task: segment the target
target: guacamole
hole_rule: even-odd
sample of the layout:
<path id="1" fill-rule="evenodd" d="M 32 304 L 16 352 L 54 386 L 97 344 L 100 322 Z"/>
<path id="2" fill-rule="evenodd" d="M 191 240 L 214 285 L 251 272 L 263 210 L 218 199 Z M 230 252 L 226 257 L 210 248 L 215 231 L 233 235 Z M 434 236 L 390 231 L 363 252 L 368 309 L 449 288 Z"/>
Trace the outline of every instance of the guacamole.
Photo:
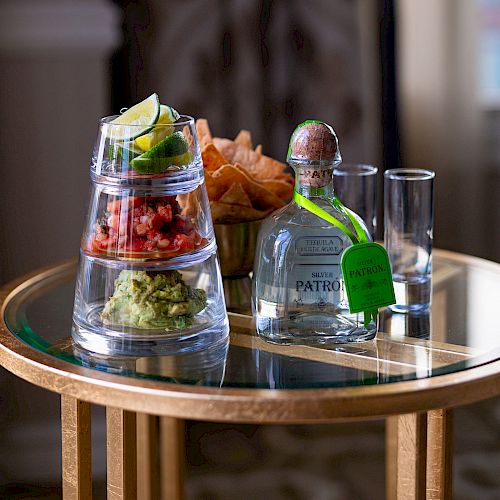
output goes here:
<path id="1" fill-rule="evenodd" d="M 181 273 L 177 271 L 149 272 L 144 271 L 122 270 L 115 282 L 115 291 L 106 304 L 101 314 L 101 318 L 104 324 L 111 325 L 120 325 L 146 329 L 162 329 L 169 330 L 185 328 L 193 324 L 195 315 L 204 309 L 207 304 L 205 291 L 201 289 L 195 289 L 184 283 Z"/>

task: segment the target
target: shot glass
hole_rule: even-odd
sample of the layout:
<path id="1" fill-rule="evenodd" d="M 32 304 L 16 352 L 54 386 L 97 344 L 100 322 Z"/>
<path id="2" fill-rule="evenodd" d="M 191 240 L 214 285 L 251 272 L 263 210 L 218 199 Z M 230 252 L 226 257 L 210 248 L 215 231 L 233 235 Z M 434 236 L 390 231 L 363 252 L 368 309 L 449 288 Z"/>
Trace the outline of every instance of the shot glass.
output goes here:
<path id="1" fill-rule="evenodd" d="M 435 173 L 431 170 L 399 168 L 388 170 L 384 173 L 384 242 L 390 258 L 396 300 L 396 304 L 389 307 L 394 311 L 401 312 L 419 311 L 428 308 L 431 303 L 431 284 L 433 233 L 434 209 L 434 181 Z"/>
<path id="2" fill-rule="evenodd" d="M 378 169 L 374 166 L 366 164 L 350 164 L 340 164 L 334 171 L 334 188 L 337 195 L 344 205 L 353 211 L 363 219 L 373 240 L 376 240 L 377 218 L 377 177 Z"/>

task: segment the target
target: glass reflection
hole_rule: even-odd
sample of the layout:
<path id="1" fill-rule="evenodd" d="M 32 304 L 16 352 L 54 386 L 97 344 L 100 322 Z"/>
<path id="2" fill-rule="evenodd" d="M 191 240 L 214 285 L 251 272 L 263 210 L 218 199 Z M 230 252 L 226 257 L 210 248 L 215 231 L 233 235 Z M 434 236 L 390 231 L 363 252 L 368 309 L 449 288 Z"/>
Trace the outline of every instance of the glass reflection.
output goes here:
<path id="1" fill-rule="evenodd" d="M 380 366 L 377 341 L 373 340 L 353 345 L 314 347 L 271 344 L 254 336 L 252 343 L 252 357 L 249 361 L 252 365 L 253 376 L 257 387 L 277 389 L 350 386 L 370 384 L 375 384 L 379 382 L 379 370 Z M 236 375 L 229 372 L 227 382 Z"/>
<path id="2" fill-rule="evenodd" d="M 386 342 L 381 341 L 381 356 L 387 368 L 398 365 L 400 369 L 406 369 L 411 373 L 415 373 L 417 378 L 427 377 L 431 375 L 433 364 L 433 353 L 429 342 L 417 342 L 421 341 L 428 341 L 432 338 L 431 317 L 430 309 L 400 313 L 393 312 L 389 309 L 385 309 L 380 315 L 381 330 L 386 338 Z M 384 373 L 390 374 L 392 370 L 386 369 Z M 419 339 L 413 343 L 408 339 Z"/>
<path id="3" fill-rule="evenodd" d="M 380 315 L 380 330 L 388 334 L 393 338 L 400 338 L 407 337 L 430 340 L 432 336 L 431 319 L 431 310 L 429 309 L 418 312 L 399 313 L 393 312 L 389 309 L 384 309 Z"/>
<path id="4" fill-rule="evenodd" d="M 78 364 L 85 367 L 108 373 L 147 379 L 161 380 L 172 383 L 218 387 L 223 386 L 229 343 L 227 337 L 217 344 L 196 352 L 183 352 L 164 355 L 142 357 L 126 356 L 112 356 L 95 353 L 82 348 L 69 339 L 56 343 L 52 346 L 51 351 L 66 352 L 74 357 Z"/>

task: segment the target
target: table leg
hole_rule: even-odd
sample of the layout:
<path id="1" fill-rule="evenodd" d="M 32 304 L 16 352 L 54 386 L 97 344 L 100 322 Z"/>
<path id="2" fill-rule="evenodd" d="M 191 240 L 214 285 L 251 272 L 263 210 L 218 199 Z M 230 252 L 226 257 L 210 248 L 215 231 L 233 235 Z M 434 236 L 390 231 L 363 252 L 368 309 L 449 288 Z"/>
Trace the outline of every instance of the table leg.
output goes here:
<path id="1" fill-rule="evenodd" d="M 397 422 L 397 496 L 398 500 L 408 499 L 409 500 L 425 499 L 426 493 L 426 458 L 427 436 L 427 413 L 413 413 L 399 416 Z"/>
<path id="2" fill-rule="evenodd" d="M 116 408 L 106 407 L 106 414 L 107 438 L 107 486 L 108 500 L 129 499 L 136 499 L 137 493 L 137 458 L 136 435 L 136 413 Z"/>
<path id="3" fill-rule="evenodd" d="M 427 415 L 427 429 L 428 434 L 427 447 L 427 498 L 430 500 L 446 500 L 452 498 L 452 454 L 453 456 L 452 443 L 453 421 L 451 408 L 438 410 L 429 411 Z"/>
<path id="4" fill-rule="evenodd" d="M 396 415 L 391 417 L 387 417 L 385 421 L 385 435 L 386 457 L 386 500 L 397 500 L 397 489 L 398 441 L 398 418 Z"/>
<path id="5" fill-rule="evenodd" d="M 71 396 L 61 395 L 61 417 L 62 439 L 62 476 L 63 498 L 67 500 L 84 500 L 92 498 L 91 421 L 91 404 L 81 401 Z"/>
<path id="6" fill-rule="evenodd" d="M 185 448 L 185 420 L 169 417 L 160 417 L 161 460 L 161 486 L 162 498 L 168 500 L 182 500 L 184 497 L 184 480 L 186 453 Z"/>
<path id="7" fill-rule="evenodd" d="M 138 470 L 138 499 L 143 500 L 157 500 L 160 496 L 160 490 L 159 449 L 159 417 L 145 414 L 137 414 L 137 454 L 138 460 L 137 464 Z"/>

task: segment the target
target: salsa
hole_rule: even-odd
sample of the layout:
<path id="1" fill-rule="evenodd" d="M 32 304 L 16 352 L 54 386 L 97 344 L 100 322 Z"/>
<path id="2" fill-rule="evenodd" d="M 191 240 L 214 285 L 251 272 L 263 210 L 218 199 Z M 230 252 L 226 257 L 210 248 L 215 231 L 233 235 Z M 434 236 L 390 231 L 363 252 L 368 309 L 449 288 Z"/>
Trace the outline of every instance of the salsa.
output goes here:
<path id="1" fill-rule="evenodd" d="M 110 200 L 107 204 L 107 209 L 94 226 L 94 230 L 88 248 L 91 253 L 112 256 L 131 258 L 159 258 L 172 257 L 196 250 L 207 244 L 207 239 L 202 237 L 190 218 L 181 214 L 181 208 L 175 196 L 131 196 Z"/>

